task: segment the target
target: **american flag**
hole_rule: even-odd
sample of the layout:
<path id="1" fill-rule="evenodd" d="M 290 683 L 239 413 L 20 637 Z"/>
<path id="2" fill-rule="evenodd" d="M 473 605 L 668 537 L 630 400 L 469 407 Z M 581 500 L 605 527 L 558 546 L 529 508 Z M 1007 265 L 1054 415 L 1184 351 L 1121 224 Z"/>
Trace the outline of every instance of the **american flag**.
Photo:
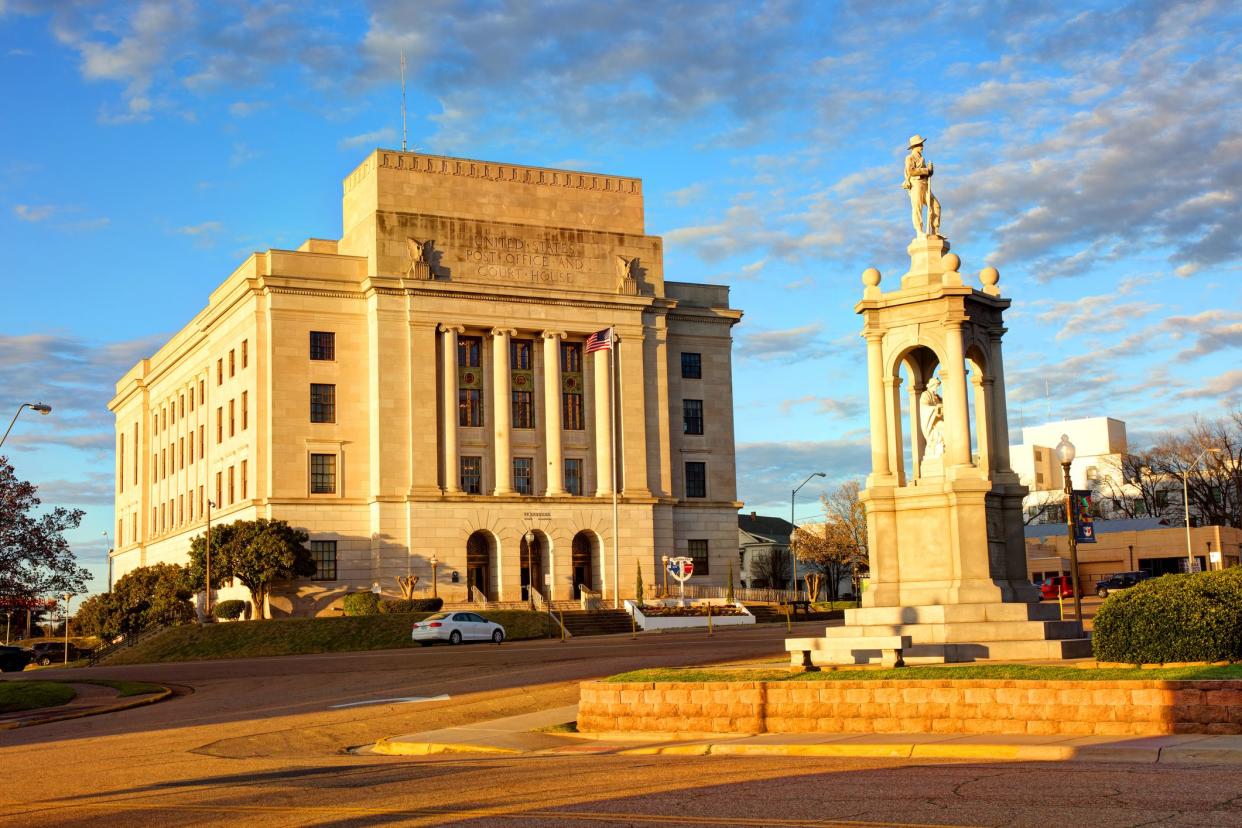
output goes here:
<path id="1" fill-rule="evenodd" d="M 585 353 L 589 354 L 596 351 L 612 349 L 613 329 L 610 327 L 589 335 L 585 343 Z"/>

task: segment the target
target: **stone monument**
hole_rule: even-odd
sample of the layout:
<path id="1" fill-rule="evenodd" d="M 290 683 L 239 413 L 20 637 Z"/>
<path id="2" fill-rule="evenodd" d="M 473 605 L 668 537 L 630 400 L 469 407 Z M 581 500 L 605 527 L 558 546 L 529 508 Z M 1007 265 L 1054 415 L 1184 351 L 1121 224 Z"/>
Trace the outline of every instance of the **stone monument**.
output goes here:
<path id="1" fill-rule="evenodd" d="M 872 468 L 860 497 L 866 509 L 871 578 L 860 608 L 845 611 L 845 626 L 828 628 L 824 638 L 786 640 L 794 665 L 888 662 L 924 663 L 1006 659 L 1044 659 L 1090 656 L 1090 644 L 1077 621 L 1061 621 L 1057 604 L 1041 604 L 1026 571 L 1022 503 L 1026 490 L 1010 467 L 1002 349 L 1003 313 L 1011 303 L 1000 295 L 996 268 L 983 268 L 978 289 L 964 283 L 959 260 L 939 233 L 940 207 L 929 188 L 933 165 L 922 156 L 923 137 L 912 137 L 903 187 L 910 191 L 916 236 L 907 248 L 911 265 L 894 291 L 881 291 L 881 274 L 873 268 L 863 272 L 864 296 L 854 309 L 862 316 L 867 353 Z"/>

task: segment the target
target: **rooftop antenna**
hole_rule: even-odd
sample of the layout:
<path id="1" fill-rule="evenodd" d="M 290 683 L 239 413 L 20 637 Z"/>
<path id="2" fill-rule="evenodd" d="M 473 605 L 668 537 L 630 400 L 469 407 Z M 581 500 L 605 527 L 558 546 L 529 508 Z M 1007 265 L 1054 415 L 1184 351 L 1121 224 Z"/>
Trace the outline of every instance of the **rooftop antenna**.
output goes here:
<path id="1" fill-rule="evenodd" d="M 401 104 L 402 122 L 402 152 L 407 151 L 406 95 L 405 72 L 406 62 L 403 49 L 400 52 L 400 66 L 401 80 L 402 100 Z"/>

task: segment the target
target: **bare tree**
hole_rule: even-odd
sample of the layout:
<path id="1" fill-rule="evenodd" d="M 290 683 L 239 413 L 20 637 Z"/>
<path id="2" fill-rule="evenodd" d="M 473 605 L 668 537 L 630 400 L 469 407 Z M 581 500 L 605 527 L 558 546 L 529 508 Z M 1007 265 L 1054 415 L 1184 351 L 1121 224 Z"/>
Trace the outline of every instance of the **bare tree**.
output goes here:
<path id="1" fill-rule="evenodd" d="M 821 498 L 825 519 L 821 526 L 796 529 L 793 538 L 793 547 L 798 559 L 816 567 L 825 575 L 829 599 L 838 600 L 838 586 L 842 578 L 860 568 L 867 567 L 867 532 L 865 510 L 859 499 L 860 485 L 857 481 L 848 481 L 832 493 Z"/>
<path id="2" fill-rule="evenodd" d="M 773 546 L 766 554 L 756 555 L 751 562 L 752 580 L 760 579 L 767 583 L 770 588 L 779 588 L 789 580 L 791 574 L 790 559 L 788 549 L 783 546 Z"/>
<path id="3" fill-rule="evenodd" d="M 1216 420 L 1197 420 L 1186 434 L 1171 436 L 1159 442 L 1153 450 L 1153 472 L 1164 479 L 1166 490 L 1177 490 L 1179 505 L 1183 476 L 1187 488 L 1191 516 L 1206 524 L 1242 527 L 1242 410 L 1236 410 L 1228 417 Z"/>

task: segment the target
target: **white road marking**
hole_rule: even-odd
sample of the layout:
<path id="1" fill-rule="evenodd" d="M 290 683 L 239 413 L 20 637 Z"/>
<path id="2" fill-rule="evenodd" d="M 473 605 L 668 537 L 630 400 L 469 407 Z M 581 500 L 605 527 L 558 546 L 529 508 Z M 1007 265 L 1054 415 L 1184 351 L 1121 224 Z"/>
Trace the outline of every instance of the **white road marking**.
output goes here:
<path id="1" fill-rule="evenodd" d="M 418 703 L 423 702 L 446 701 L 451 698 L 446 693 L 431 697 L 404 697 L 368 700 L 331 705 L 330 709 L 344 708 L 358 706 L 392 703 Z"/>

